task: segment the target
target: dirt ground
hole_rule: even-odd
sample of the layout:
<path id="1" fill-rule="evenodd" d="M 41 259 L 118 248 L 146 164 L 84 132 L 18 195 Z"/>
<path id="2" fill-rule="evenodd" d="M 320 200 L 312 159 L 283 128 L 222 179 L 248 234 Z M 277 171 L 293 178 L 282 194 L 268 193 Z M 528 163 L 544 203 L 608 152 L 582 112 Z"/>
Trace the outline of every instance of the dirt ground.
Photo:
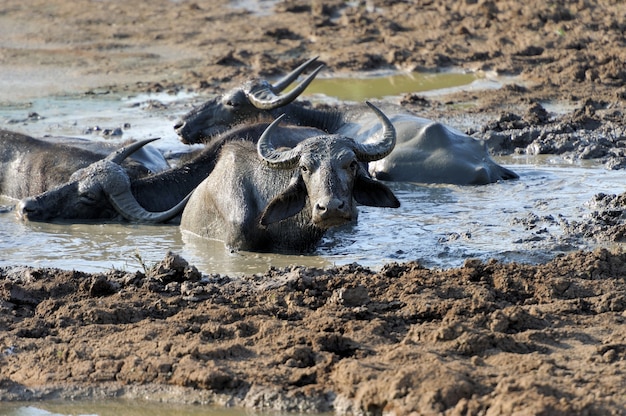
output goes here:
<path id="1" fill-rule="evenodd" d="M 113 271 L 101 274 L 19 267 L 0 268 L 0 401 L 75 398 L 138 397 L 184 403 L 210 403 L 259 409 L 347 414 L 548 415 L 626 415 L 626 254 L 601 249 L 558 257 L 543 265 L 507 264 L 470 260 L 459 269 L 430 270 L 413 263 L 387 265 L 377 272 L 355 265 L 326 270 L 293 267 L 241 278 L 203 275 L 174 253 L 144 272 Z M 493 153 L 554 153 L 573 159 L 600 158 L 610 170 L 625 167 L 626 11 L 621 0 L 524 1 L 442 0 L 402 1 L 278 1 L 270 14 L 259 15 L 230 7 L 227 1 L 187 1 L 5 0 L 0 7 L 0 102 L 53 93 L 119 91 L 195 91 L 214 95 L 252 76 L 274 76 L 287 71 L 311 56 L 319 55 L 327 74 L 377 69 L 432 70 L 448 66 L 516 77 L 500 90 L 468 91 L 431 98 L 409 93 L 401 101 L 408 108 L 430 118 L 450 121 L 475 118 L 470 133 L 488 140 Z M 597 210 L 588 223 L 572 225 L 572 232 L 611 242 L 624 241 L 625 196 L 601 194 L 596 198 Z M 549 102 L 564 109 L 559 115 L 545 110 Z"/>

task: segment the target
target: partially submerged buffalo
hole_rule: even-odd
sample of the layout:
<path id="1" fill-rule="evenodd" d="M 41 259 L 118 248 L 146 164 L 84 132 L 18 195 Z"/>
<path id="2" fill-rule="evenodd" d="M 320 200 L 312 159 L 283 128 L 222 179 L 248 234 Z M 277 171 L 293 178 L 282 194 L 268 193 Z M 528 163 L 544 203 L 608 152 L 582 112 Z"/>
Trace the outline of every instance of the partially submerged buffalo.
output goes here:
<path id="1" fill-rule="evenodd" d="M 271 139 L 280 117 L 263 132 L 256 146 L 250 141 L 232 142 L 224 146 L 212 172 L 193 193 L 182 215 L 181 228 L 202 237 L 224 241 L 230 248 L 254 251 L 305 252 L 314 248 L 327 229 L 355 220 L 357 215 L 356 203 L 380 207 L 399 207 L 399 202 L 390 189 L 381 183 L 372 179 L 364 168 L 364 164 L 383 158 L 393 150 L 395 143 L 395 129 L 384 114 L 374 106 L 369 105 L 383 125 L 383 135 L 377 141 L 363 144 L 341 135 L 322 135 L 305 139 L 292 148 L 285 150 L 277 150 L 278 145 Z"/>
<path id="2" fill-rule="evenodd" d="M 8 130 L 0 130 L 0 194 L 15 199 L 20 199 L 41 193 L 66 181 L 78 170 L 105 158 L 112 150 L 111 146 L 101 142 L 72 138 L 53 138 L 41 139 Z M 156 149 L 150 151 L 141 146 L 134 154 L 134 159 L 125 163 L 125 167 L 132 177 L 143 176 L 169 167 L 163 157 Z"/>
<path id="3" fill-rule="evenodd" d="M 16 214 L 20 219 L 35 221 L 113 219 L 120 216 L 132 221 L 145 222 L 165 222 L 180 214 L 186 200 L 183 196 L 174 206 L 163 211 L 155 212 L 147 211 L 136 199 L 131 191 L 131 179 L 122 164 L 123 161 L 146 144 L 157 139 L 148 139 L 120 149 L 106 157 L 74 172 L 66 182 L 44 192 L 40 194 L 22 199 L 17 205 Z M 163 195 L 167 195 L 164 189 Z"/>
<path id="4" fill-rule="evenodd" d="M 221 96 L 209 100 L 205 103 L 189 112 L 174 126 L 183 143 L 192 144 L 206 142 L 233 127 L 243 123 L 250 124 L 256 121 L 262 121 L 273 120 L 281 114 L 287 113 L 285 121 L 290 122 L 289 109 L 288 105 L 298 97 L 313 80 L 324 65 L 319 65 L 316 69 L 290 91 L 286 93 L 281 93 L 297 79 L 299 75 L 316 63 L 316 58 L 312 58 L 273 84 L 265 80 L 253 79 Z M 289 123 L 299 125 L 317 127 L 314 123 Z"/>
<path id="5" fill-rule="evenodd" d="M 194 143 L 209 141 L 216 134 L 244 121 L 273 118 L 284 112 L 286 122 L 295 125 L 315 127 L 329 133 L 351 137 L 362 143 L 370 140 L 381 127 L 377 120 L 364 106 L 346 106 L 341 109 L 316 110 L 294 101 L 297 95 L 305 89 L 321 69 L 321 64 L 289 93 L 283 93 L 287 86 L 317 62 L 314 57 L 274 84 L 261 80 L 252 80 L 220 97 L 212 99 L 185 115 L 175 127 L 183 142 Z M 477 185 L 518 178 L 517 174 L 493 161 L 485 143 L 440 123 L 418 117 L 397 105 L 387 104 L 381 107 L 396 128 L 397 144 L 393 152 L 382 160 L 370 164 L 369 171 L 376 178 L 391 181 L 406 181 L 424 183 L 443 183 L 463 185 Z"/>
<path id="6" fill-rule="evenodd" d="M 222 146 L 231 141 L 249 141 L 255 144 L 267 126 L 267 123 L 236 128 L 222 135 L 180 166 L 140 178 L 129 176 L 121 164 L 152 139 L 119 150 L 103 160 L 99 160 L 73 173 L 67 181 L 45 192 L 21 200 L 16 209 L 17 216 L 23 220 L 38 221 L 126 220 L 131 222 L 154 223 L 165 222 L 177 219 L 183 208 L 189 195 L 211 172 L 215 164 Z M 320 130 L 309 128 L 279 128 L 275 138 L 284 146 L 292 147 L 306 138 L 320 134 Z"/>

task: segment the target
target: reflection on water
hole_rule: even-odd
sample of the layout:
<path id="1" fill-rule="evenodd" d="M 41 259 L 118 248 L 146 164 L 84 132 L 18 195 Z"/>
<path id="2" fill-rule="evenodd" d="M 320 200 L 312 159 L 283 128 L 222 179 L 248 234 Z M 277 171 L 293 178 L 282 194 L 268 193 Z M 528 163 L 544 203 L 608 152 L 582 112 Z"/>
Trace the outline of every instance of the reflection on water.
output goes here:
<path id="1" fill-rule="evenodd" d="M 587 211 L 585 204 L 598 192 L 615 193 L 624 192 L 623 174 L 604 170 L 600 167 L 592 168 L 525 165 L 507 165 L 521 176 L 519 180 L 474 187 L 446 186 L 423 186 L 408 184 L 390 184 L 403 205 L 398 209 L 381 211 L 367 207 L 362 207 L 359 223 L 348 233 L 334 233 L 332 243 L 318 251 L 330 260 L 350 258 L 354 261 L 371 265 L 380 265 L 384 262 L 417 260 L 425 266 L 447 268 L 462 265 L 466 258 L 494 258 L 505 261 L 538 262 L 547 260 L 559 253 L 580 248 L 562 243 L 559 239 L 564 234 L 558 223 L 560 219 L 581 220 Z M 534 215 L 555 220 L 539 223 L 537 229 L 528 229 L 522 220 Z"/>
<path id="2" fill-rule="evenodd" d="M 185 244 L 182 249 L 183 257 L 207 273 L 230 274 L 250 274 L 267 271 L 270 267 L 280 268 L 295 265 L 324 268 L 334 265 L 323 257 L 312 255 L 290 255 L 265 253 L 239 252 L 226 249 L 222 241 L 203 239 L 194 234 L 187 232 L 182 232 L 182 239 Z"/>
<path id="3" fill-rule="evenodd" d="M 55 267 L 87 271 L 101 271 L 113 268 L 124 270 L 139 270 L 143 268 L 142 263 L 148 266 L 161 259 L 168 250 L 181 252 L 183 245 L 178 227 L 165 225 L 150 226 L 130 224 L 55 224 L 32 222 L 21 222 L 11 212 L 0 216 L 0 265 L 20 264 L 41 267 Z"/>

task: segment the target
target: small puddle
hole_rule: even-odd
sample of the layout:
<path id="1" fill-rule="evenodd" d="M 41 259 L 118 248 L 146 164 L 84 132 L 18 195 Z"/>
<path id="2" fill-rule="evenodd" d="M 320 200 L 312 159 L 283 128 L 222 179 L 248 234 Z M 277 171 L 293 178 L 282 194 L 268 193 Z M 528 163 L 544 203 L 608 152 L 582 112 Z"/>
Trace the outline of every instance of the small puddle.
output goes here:
<path id="1" fill-rule="evenodd" d="M 474 82 L 486 78 L 476 73 L 445 72 L 439 73 L 423 73 L 419 72 L 403 73 L 395 73 L 389 74 L 326 78 L 318 77 L 308 87 L 303 95 L 308 96 L 320 94 L 343 101 L 354 101 L 361 102 L 368 99 L 381 99 L 386 97 L 397 96 L 409 93 L 419 93 L 429 91 L 447 90 L 470 85 Z"/>
<path id="2" fill-rule="evenodd" d="M 267 15 L 273 14 L 274 10 L 274 6 L 278 3 L 278 0 L 231 0 L 230 7 L 236 9 L 243 9 L 248 11 L 256 15 L 262 16 Z"/>

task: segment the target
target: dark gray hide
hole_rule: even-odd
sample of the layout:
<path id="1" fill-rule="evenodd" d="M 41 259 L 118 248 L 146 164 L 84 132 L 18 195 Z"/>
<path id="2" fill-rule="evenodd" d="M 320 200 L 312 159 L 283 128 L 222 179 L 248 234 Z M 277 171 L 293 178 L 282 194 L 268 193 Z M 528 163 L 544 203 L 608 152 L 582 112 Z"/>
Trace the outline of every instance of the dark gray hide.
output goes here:
<path id="1" fill-rule="evenodd" d="M 259 140 L 256 149 L 252 142 L 233 142 L 224 146 L 213 171 L 195 190 L 182 215 L 181 228 L 205 238 L 220 240 L 233 249 L 260 251 L 303 252 L 313 250 L 327 229 L 355 220 L 357 216 L 356 203 L 380 207 L 399 207 L 399 201 L 386 186 L 370 178 L 362 164 L 386 156 L 393 148 L 395 141 L 393 127 L 380 112 L 381 120 L 386 126 L 383 138 L 369 145 L 360 144 L 349 138 L 337 135 L 322 135 L 304 140 L 292 149 L 278 150 L 272 129 L 279 120 L 273 123 Z"/>
<path id="2" fill-rule="evenodd" d="M 371 175 L 381 180 L 427 183 L 445 183 L 461 185 L 477 185 L 518 178 L 517 174 L 497 164 L 490 156 L 486 144 L 459 131 L 437 122 L 419 117 L 396 105 L 386 104 L 380 106 L 393 123 L 397 133 L 397 144 L 393 152 L 384 159 L 368 166 Z M 294 100 L 261 100 L 265 97 L 276 97 L 285 82 L 281 80 L 269 89 L 267 81 L 253 80 L 221 97 L 209 100 L 205 104 L 185 115 L 175 128 L 184 143 L 208 142 L 215 133 L 228 128 L 232 123 L 253 120 L 285 114 L 285 122 L 296 125 L 316 127 L 328 133 L 347 136 L 363 143 L 379 134 L 380 126 L 376 118 L 362 105 L 343 106 L 339 109 L 316 110 Z M 284 78 L 292 80 L 315 63 L 312 58 Z M 308 84 L 322 67 L 318 66 L 303 82 Z"/>
<path id="3" fill-rule="evenodd" d="M 38 194 L 67 181 L 74 172 L 106 157 L 112 150 L 111 146 L 101 142 L 72 138 L 55 138 L 38 139 L 12 131 L 0 130 L 0 194 L 15 199 L 19 199 Z M 153 153 L 145 153 L 142 163 L 131 161 L 124 164 L 132 177 L 145 176 L 160 163 L 158 158 L 152 158 Z M 163 163 L 166 163 L 162 155 L 158 154 Z"/>
<path id="4" fill-rule="evenodd" d="M 125 219 L 130 221 L 148 223 L 169 221 L 177 218 L 192 190 L 209 175 L 213 168 L 220 150 L 224 143 L 235 140 L 249 141 L 255 143 L 269 124 L 265 123 L 237 128 L 222 135 L 188 161 L 178 167 L 141 178 L 129 178 L 116 160 L 100 160 L 74 173 L 69 181 L 46 192 L 23 200 L 17 205 L 17 216 L 25 220 L 38 221 L 115 220 Z M 277 137 L 285 137 L 282 141 L 292 146 L 305 138 L 319 134 L 319 130 L 307 128 L 291 129 L 281 128 Z"/>

